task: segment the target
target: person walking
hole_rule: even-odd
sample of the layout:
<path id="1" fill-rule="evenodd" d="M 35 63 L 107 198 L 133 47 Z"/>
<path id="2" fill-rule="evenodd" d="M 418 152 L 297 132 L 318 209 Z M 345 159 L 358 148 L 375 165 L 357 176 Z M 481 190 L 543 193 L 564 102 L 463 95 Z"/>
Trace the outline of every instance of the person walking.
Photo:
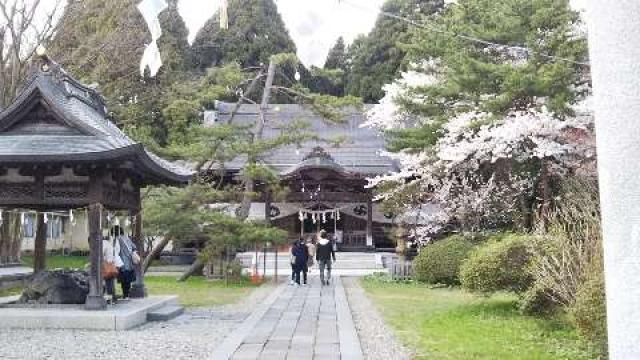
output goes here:
<path id="1" fill-rule="evenodd" d="M 120 269 L 118 279 L 121 284 L 123 293 L 123 298 L 128 299 L 130 294 L 131 284 L 136 280 L 135 267 L 139 262 L 140 258 L 135 245 L 129 236 L 125 235 L 123 229 L 117 226 L 115 230 L 118 235 L 118 242 L 120 246 L 120 257 L 122 260 L 123 265 Z"/>
<path id="2" fill-rule="evenodd" d="M 316 248 L 315 241 L 313 238 L 309 237 L 306 242 L 306 244 L 308 251 L 308 257 L 307 268 L 309 272 L 312 270 L 314 264 L 316 253 Z"/>
<path id="3" fill-rule="evenodd" d="M 320 277 L 322 285 L 328 285 L 331 279 L 332 261 L 335 262 L 336 260 L 335 252 L 332 243 L 326 237 L 326 230 L 321 230 L 318 235 L 318 238 L 316 250 L 316 259 L 319 265 Z M 325 268 L 327 272 L 325 277 Z"/>
<path id="4" fill-rule="evenodd" d="M 118 276 L 119 270 L 123 265 L 120 255 L 120 248 L 119 243 L 114 236 L 111 237 L 103 238 L 103 252 L 102 275 L 104 282 L 105 293 L 110 297 L 110 304 L 116 304 L 115 281 Z"/>
<path id="5" fill-rule="evenodd" d="M 303 239 L 298 240 L 292 250 L 292 254 L 294 257 L 294 262 L 295 282 L 297 285 L 307 285 L 307 270 L 308 272 L 307 264 L 309 256 L 308 251 Z M 301 272 L 303 275 L 302 284 L 301 283 Z"/>
<path id="6" fill-rule="evenodd" d="M 291 275 L 291 279 L 289 283 L 289 285 L 294 285 L 296 284 L 295 279 L 296 269 L 295 265 L 296 263 L 296 259 L 294 253 L 297 243 L 297 241 L 293 241 L 291 245 L 290 252 L 290 257 Z"/>

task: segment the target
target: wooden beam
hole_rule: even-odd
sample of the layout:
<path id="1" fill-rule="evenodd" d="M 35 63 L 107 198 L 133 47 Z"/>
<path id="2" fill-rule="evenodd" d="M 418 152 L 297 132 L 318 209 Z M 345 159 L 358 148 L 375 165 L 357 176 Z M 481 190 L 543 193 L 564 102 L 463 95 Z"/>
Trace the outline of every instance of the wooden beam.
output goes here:
<path id="1" fill-rule="evenodd" d="M 141 209 L 141 203 L 140 196 L 138 196 L 138 200 L 137 209 L 131 210 L 130 215 L 134 218 L 132 239 L 141 258 L 144 258 L 143 224 L 143 217 Z M 136 276 L 136 280 L 132 286 L 130 293 L 130 298 L 143 298 L 147 296 L 146 287 L 144 283 L 144 272 L 142 269 L 142 261 L 138 264 L 134 264 L 134 268 Z"/>
<path id="2" fill-rule="evenodd" d="M 90 263 L 89 289 L 89 293 L 86 300 L 85 306 L 87 310 L 102 310 L 106 308 L 106 301 L 103 295 L 103 281 L 101 272 L 102 256 L 102 231 L 101 227 L 102 205 L 99 203 L 94 203 L 89 206 L 88 216 L 89 226 Z"/>

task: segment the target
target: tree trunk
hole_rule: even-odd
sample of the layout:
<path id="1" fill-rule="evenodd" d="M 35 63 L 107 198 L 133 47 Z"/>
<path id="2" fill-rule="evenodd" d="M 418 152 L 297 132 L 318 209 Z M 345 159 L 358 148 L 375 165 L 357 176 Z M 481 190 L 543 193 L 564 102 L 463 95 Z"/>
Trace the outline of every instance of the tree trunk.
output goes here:
<path id="1" fill-rule="evenodd" d="M 141 270 L 144 275 L 150 266 L 153 260 L 161 253 L 171 240 L 171 237 L 165 237 L 146 255 L 142 263 Z"/>
<path id="2" fill-rule="evenodd" d="M 201 272 L 204 267 L 205 263 L 199 258 L 196 259 L 196 260 L 191 266 L 178 280 L 180 282 L 186 281 L 188 278 L 199 272 Z"/>
<path id="3" fill-rule="evenodd" d="M 14 215 L 10 218 L 13 225 L 12 226 L 9 233 L 10 235 L 9 240 L 12 244 L 11 248 L 9 251 L 9 263 L 19 264 L 21 261 L 21 255 L 23 238 L 22 235 L 22 226 L 21 217 L 17 214 L 12 214 Z"/>
<path id="4" fill-rule="evenodd" d="M 34 275 L 46 269 L 46 253 L 47 231 L 47 225 L 44 220 L 44 213 L 37 213 L 37 224 L 35 241 L 34 254 Z"/>
<path id="5" fill-rule="evenodd" d="M 264 127 L 266 123 L 266 112 L 268 107 L 271 91 L 275 77 L 276 63 L 272 60 L 269 65 L 265 87 L 259 109 L 259 118 L 254 127 L 254 131 L 252 143 L 263 140 Z M 242 201 L 237 213 L 238 218 L 242 220 L 248 218 L 255 188 L 254 179 L 245 173 L 243 176 L 243 180 L 245 188 Z M 256 156 L 250 156 L 247 160 L 246 166 L 255 165 L 258 160 Z"/>
<path id="6" fill-rule="evenodd" d="M 541 169 L 539 187 L 540 196 L 541 202 L 539 211 L 538 216 L 539 214 L 540 224 L 546 229 L 551 209 L 551 201 L 552 195 L 550 174 L 547 160 L 543 159 L 541 165 Z"/>

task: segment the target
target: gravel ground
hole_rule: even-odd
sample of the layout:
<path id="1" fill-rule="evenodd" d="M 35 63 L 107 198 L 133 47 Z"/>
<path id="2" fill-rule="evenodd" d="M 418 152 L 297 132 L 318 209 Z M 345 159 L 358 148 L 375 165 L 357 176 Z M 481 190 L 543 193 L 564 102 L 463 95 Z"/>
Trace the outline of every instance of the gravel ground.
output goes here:
<path id="1" fill-rule="evenodd" d="M 343 282 L 347 295 L 355 325 L 360 339 L 363 352 L 365 358 L 371 360 L 401 360 L 413 358 L 411 351 L 398 342 L 392 330 L 385 323 L 374 304 L 366 295 L 357 278 L 343 278 Z"/>
<path id="2" fill-rule="evenodd" d="M 208 309 L 188 309 L 185 314 L 168 322 L 147 324 L 134 330 L 117 332 L 113 331 L 45 330 L 12 330 L 0 329 L 0 359 L 35 359 L 86 360 L 95 359 L 118 360 L 143 360 L 206 359 L 223 340 L 229 334 L 250 314 L 254 307 L 266 297 L 275 288 L 269 284 L 259 288 L 238 304 L 229 305 Z"/>

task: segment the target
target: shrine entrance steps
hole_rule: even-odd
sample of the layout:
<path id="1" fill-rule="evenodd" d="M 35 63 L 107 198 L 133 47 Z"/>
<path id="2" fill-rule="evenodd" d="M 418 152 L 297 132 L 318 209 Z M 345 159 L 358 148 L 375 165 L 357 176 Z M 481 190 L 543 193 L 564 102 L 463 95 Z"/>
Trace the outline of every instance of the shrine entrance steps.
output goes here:
<path id="1" fill-rule="evenodd" d="M 391 254 L 387 254 L 364 252 L 336 252 L 336 261 L 332 267 L 332 273 L 338 276 L 363 276 L 381 272 L 388 272 L 385 258 Z M 256 256 L 256 252 L 245 252 L 237 255 L 237 258 L 249 274 L 253 274 L 256 269 L 259 275 L 263 275 L 266 267 L 266 276 L 273 276 L 276 268 L 275 254 L 271 252 L 266 253 L 266 265 L 264 253 L 260 252 Z M 291 272 L 290 259 L 290 254 L 282 252 L 277 255 L 277 263 L 278 275 L 286 275 Z M 310 269 L 310 274 L 318 274 L 317 264 Z"/>

